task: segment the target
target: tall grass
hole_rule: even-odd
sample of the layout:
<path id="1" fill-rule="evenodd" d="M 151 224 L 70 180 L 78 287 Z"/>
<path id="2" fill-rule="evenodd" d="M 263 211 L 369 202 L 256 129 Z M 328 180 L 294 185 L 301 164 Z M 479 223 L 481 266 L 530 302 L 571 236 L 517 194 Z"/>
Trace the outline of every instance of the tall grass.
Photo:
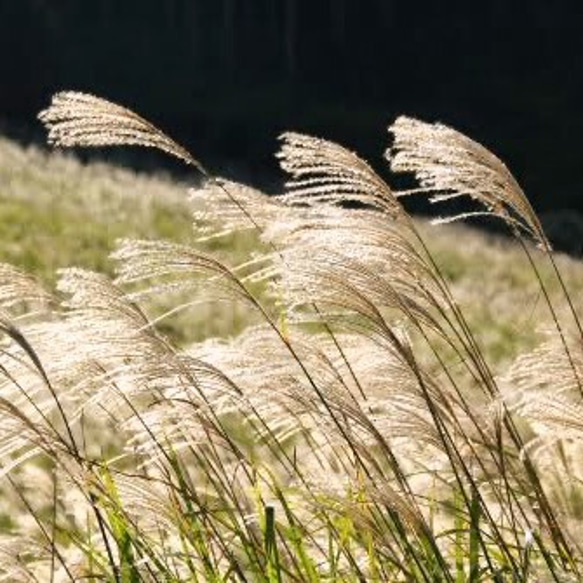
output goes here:
<path id="1" fill-rule="evenodd" d="M 192 245 L 150 240 L 121 240 L 113 256 L 117 266 L 116 279 L 79 268 L 61 270 L 56 292 L 45 290 L 34 278 L 5 265 L 0 272 L 1 327 L 5 337 L 1 353 L 0 422 L 3 501 L 9 505 L 0 542 L 0 573 L 5 581 L 59 581 L 90 579 L 112 581 L 573 581 L 581 579 L 583 551 L 583 494 L 579 461 L 583 434 L 581 325 L 540 223 L 516 181 L 502 163 L 483 147 L 447 127 L 400 117 L 390 128 L 394 144 L 385 154 L 394 172 L 413 172 L 420 186 L 412 191 L 396 192 L 355 154 L 338 145 L 304 135 L 283 134 L 279 159 L 290 177 L 286 194 L 275 198 L 211 176 L 195 158 L 146 121 L 126 109 L 89 95 L 61 92 L 42 116 L 52 142 L 60 146 L 130 144 L 159 148 L 193 166 L 206 177 L 206 187 L 191 194 L 197 201 Z M 495 373 L 427 241 L 402 205 L 401 198 L 414 193 L 429 196 L 435 202 L 462 196 L 475 200 L 478 210 L 504 222 L 521 246 L 552 323 L 543 345 L 517 358 L 503 373 Z M 143 303 L 168 293 L 177 297 L 176 310 L 197 310 L 202 298 L 254 311 L 257 324 L 228 340 L 209 339 L 180 349 L 159 330 L 164 314 L 152 321 Z M 263 238 L 264 251 L 232 264 L 200 249 L 237 231 L 250 231 Z M 540 269 L 548 262 L 564 299 L 558 303 Z"/>

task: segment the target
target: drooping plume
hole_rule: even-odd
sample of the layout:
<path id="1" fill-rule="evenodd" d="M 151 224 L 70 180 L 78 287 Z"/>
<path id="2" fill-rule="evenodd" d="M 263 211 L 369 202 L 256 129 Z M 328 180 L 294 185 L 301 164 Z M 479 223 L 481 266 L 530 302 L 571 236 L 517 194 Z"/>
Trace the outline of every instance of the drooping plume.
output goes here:
<path id="1" fill-rule="evenodd" d="M 281 137 L 283 144 L 278 155 L 282 167 L 293 179 L 288 183 L 289 193 L 285 198 L 291 202 L 312 205 L 324 202 L 331 203 L 361 203 L 384 211 L 395 218 L 404 216 L 402 208 L 389 187 L 372 169 L 368 164 L 354 153 L 335 143 L 321 139 L 296 133 L 284 133 Z"/>
<path id="2" fill-rule="evenodd" d="M 429 200 L 434 203 L 467 196 L 478 202 L 486 210 L 476 213 L 461 213 L 438 221 L 448 222 L 482 214 L 493 215 L 503 220 L 515 230 L 525 232 L 544 248 L 550 248 L 539 221 L 521 188 L 504 163 L 486 148 L 457 131 L 439 123 L 430 124 L 401 115 L 388 130 L 394 135 L 394 145 L 385 153 L 393 171 L 414 173 L 424 191 L 431 195 Z"/>
<path id="3" fill-rule="evenodd" d="M 107 100 L 79 92 L 66 91 L 54 94 L 50 107 L 39 114 L 39 120 L 49 129 L 48 142 L 54 145 L 65 147 L 97 147 L 119 145 L 134 145 L 158 149 L 193 166 L 206 176 L 207 173 L 199 162 L 193 158 L 191 154 L 152 124 L 130 110 Z"/>

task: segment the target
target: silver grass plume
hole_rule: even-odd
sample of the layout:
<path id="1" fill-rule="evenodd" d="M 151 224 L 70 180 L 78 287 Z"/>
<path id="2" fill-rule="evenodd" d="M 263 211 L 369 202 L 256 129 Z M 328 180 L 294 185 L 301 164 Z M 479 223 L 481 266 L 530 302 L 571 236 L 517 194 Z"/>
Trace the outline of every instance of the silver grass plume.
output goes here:
<path id="1" fill-rule="evenodd" d="M 190 246 L 161 241 L 137 240 L 122 239 L 118 243 L 117 249 L 110 255 L 117 263 L 117 283 L 122 284 L 148 283 L 147 287 L 129 295 L 134 301 L 145 295 L 157 294 L 161 292 L 177 292 L 192 291 L 201 285 L 200 276 L 206 276 L 206 283 L 214 284 L 214 289 L 220 288 L 231 296 L 246 300 L 251 299 L 242 283 L 227 266 L 210 256 L 202 253 Z"/>
<path id="2" fill-rule="evenodd" d="M 139 307 L 131 300 L 135 294 L 125 294 L 105 276 L 80 269 L 68 269 L 61 272 L 59 289 L 68 295 L 65 305 L 69 309 L 61 328 L 68 344 L 62 348 L 68 358 L 69 366 L 77 368 L 84 378 L 77 380 L 70 390 L 78 394 L 82 390 L 85 398 L 72 418 L 77 419 L 83 411 L 105 420 L 114 420 L 125 438 L 127 455 L 138 453 L 144 458 L 144 466 L 154 464 L 163 451 L 156 436 L 162 436 L 176 451 L 207 439 L 213 426 L 211 407 L 216 411 L 232 403 L 235 410 L 239 404 L 238 390 L 224 375 L 198 360 L 179 353 L 151 324 Z M 177 250 L 162 247 L 169 259 L 178 260 L 172 252 Z M 150 263 L 150 277 L 155 270 Z"/>
<path id="3" fill-rule="evenodd" d="M 415 232 L 411 220 L 389 186 L 357 155 L 335 143 L 295 133 L 286 133 L 281 136 L 282 146 L 278 155 L 282 168 L 292 176 L 287 184 L 289 191 L 280 200 L 302 212 L 282 227 L 270 226 L 267 235 L 272 237 L 280 253 L 279 272 L 283 294 L 293 312 L 296 307 L 314 304 L 325 309 L 355 312 L 383 334 L 387 325 L 377 307 L 395 308 L 439 332 L 441 327 L 432 317 L 427 308 L 440 301 L 439 294 L 430 281 L 433 275 L 431 267 L 408 239 Z M 361 210 L 342 208 L 346 203 L 364 206 Z"/>
<path id="4" fill-rule="evenodd" d="M 152 124 L 130 110 L 107 100 L 86 93 L 65 91 L 54 95 L 49 108 L 41 111 L 38 117 L 49 131 L 48 140 L 50 144 L 63 147 L 98 147 L 120 145 L 134 145 L 157 149 L 177 158 L 194 167 L 206 176 L 207 172 L 199 162 L 186 150 Z"/>
<path id="5" fill-rule="evenodd" d="M 583 374 L 583 352 L 581 348 L 581 341 L 576 334 L 572 334 L 567 337 L 568 345 L 571 355 L 571 361 L 565 352 L 561 340 L 549 331 L 547 339 L 532 351 L 518 356 L 501 379 L 501 384 L 504 396 L 508 399 L 512 407 L 517 407 L 540 396 L 544 395 L 553 397 L 563 395 L 572 400 L 581 400 L 578 380 Z"/>
<path id="6" fill-rule="evenodd" d="M 530 352 L 517 357 L 500 380 L 503 396 L 511 410 L 523 418 L 528 419 L 538 436 L 537 439 L 568 440 L 573 437 L 573 431 L 577 430 L 579 440 L 583 440 L 583 410 L 581 403 L 579 380 L 583 374 L 583 355 L 580 338 L 575 334 L 567 338 L 571 358 L 564 351 L 562 341 L 551 334 L 547 340 Z"/>
<path id="7" fill-rule="evenodd" d="M 350 284 L 369 298 L 380 297 L 376 305 L 402 306 L 401 300 L 411 306 L 415 304 L 428 306 L 439 300 L 439 291 L 434 284 L 432 270 L 421 253 L 407 237 L 398 223 L 387 219 L 386 215 L 373 210 L 336 208 L 322 205 L 307 209 L 298 209 L 297 215 L 276 221 L 266 230 L 265 237 L 274 243 L 280 251 L 281 261 L 274 255 L 271 269 L 278 274 L 287 299 L 298 305 L 318 302 L 336 291 L 334 287 L 319 281 L 320 277 L 338 277 L 344 287 Z M 379 297 L 379 280 L 383 280 L 384 290 Z"/>
<path id="8" fill-rule="evenodd" d="M 41 451 L 45 452 L 55 459 L 62 453 L 71 454 L 72 435 L 69 443 L 65 440 L 61 421 L 65 421 L 70 430 L 65 411 L 64 399 L 57 395 L 49 381 L 48 369 L 51 365 L 39 337 L 35 333 L 44 325 L 34 324 L 17 328 L 10 318 L 0 312 L 0 429 L 0 477 L 4 475 Z"/>
<path id="9" fill-rule="evenodd" d="M 10 311 L 20 308 L 20 313 L 23 307 L 26 312 L 31 305 L 45 307 L 54 302 L 54 298 L 41 284 L 36 278 L 25 272 L 10 265 L 4 263 L 0 263 L 0 308 Z"/>
<path id="10" fill-rule="evenodd" d="M 314 384 L 318 386 L 326 404 L 316 396 L 312 386 L 300 372 L 297 364 L 267 326 L 250 329 L 230 342 L 208 341 L 191 348 L 189 352 L 221 370 L 229 371 L 229 377 L 242 392 L 241 411 L 252 425 L 255 415 L 249 415 L 247 404 L 251 404 L 272 434 L 283 440 L 294 438 L 296 455 L 302 460 L 302 473 L 313 477 L 312 486 L 324 494 L 337 487 L 339 497 L 345 492 L 345 477 L 337 468 L 352 459 L 352 448 L 357 448 L 366 459 L 379 443 L 379 436 L 394 448 L 403 467 L 412 472 L 430 466 L 448 473 L 448 463 L 426 407 L 419 382 L 405 363 L 387 347 L 358 335 L 337 335 L 336 339 L 343 347 L 347 360 L 340 357 L 336 346 L 326 334 L 302 333 L 295 328 L 290 329 L 290 340 Z M 440 390 L 428 377 L 424 379 L 445 419 L 449 419 L 450 403 L 444 401 Z M 317 474 L 321 474 L 320 464 L 331 465 L 324 484 L 318 483 Z M 351 435 L 351 448 L 342 435 L 347 433 Z M 359 379 L 360 386 L 355 385 L 355 378 Z M 275 460 L 271 467 L 279 467 Z"/>
<path id="11" fill-rule="evenodd" d="M 202 241 L 223 236 L 238 231 L 257 230 L 262 231 L 274 222 L 285 220 L 284 216 L 291 214 L 298 209 L 291 209 L 282 203 L 280 197 L 270 196 L 246 185 L 221 179 L 208 181 L 200 188 L 190 190 L 190 199 L 193 210 L 193 216 L 197 233 L 211 235 L 205 239 L 201 237 L 198 241 Z"/>
<path id="12" fill-rule="evenodd" d="M 278 157 L 282 168 L 291 175 L 292 180 L 287 183 L 289 193 L 284 197 L 288 203 L 307 205 L 326 203 L 336 204 L 354 202 L 364 204 L 385 212 L 395 219 L 405 217 L 404 211 L 389 187 L 372 169 L 367 163 L 354 153 L 333 142 L 297 133 L 285 133 L 280 137 L 282 144 Z"/>
<path id="13" fill-rule="evenodd" d="M 321 390 L 331 408 L 346 413 L 346 419 L 364 442 L 371 439 L 368 430 L 373 422 L 387 439 L 403 439 L 399 443 L 400 451 L 406 448 L 411 434 L 415 434 L 419 444 L 438 443 L 428 417 L 419 381 L 405 361 L 388 345 L 357 334 L 336 334 L 336 340 L 343 348 L 346 360 L 340 357 L 336 346 L 326 334 L 304 333 L 294 327 L 289 332 L 296 352 L 315 383 Z M 305 425 L 310 426 L 310 419 L 316 420 L 315 431 L 329 424 L 326 413 L 310 385 L 300 373 L 297 363 L 274 336 L 269 327 L 264 326 L 250 329 L 229 343 L 208 342 L 190 349 L 192 353 L 221 370 L 229 371 L 229 377 L 269 420 L 286 410 L 298 416 L 306 416 Z M 431 378 L 421 373 L 427 389 L 442 409 L 443 419 L 449 419 L 454 396 L 443 400 L 443 392 Z M 405 332 L 399 329 L 403 344 L 407 343 Z M 269 361 L 264 358 L 265 353 L 270 355 Z M 359 379 L 360 386 L 356 386 L 355 379 Z M 329 435 L 335 432 L 331 427 Z"/>
<path id="14" fill-rule="evenodd" d="M 483 146 L 459 132 L 439 123 L 430 124 L 401 115 L 389 128 L 394 137 L 394 144 L 385 154 L 394 172 L 413 172 L 421 185 L 421 190 L 430 194 L 429 200 L 434 203 L 464 196 L 469 196 L 485 208 L 484 212 L 463 213 L 442 219 L 436 222 L 449 222 L 482 214 L 495 216 L 502 219 L 517 232 L 527 232 L 541 248 L 549 250 L 550 246 L 536 215 L 518 183 L 501 160 Z M 412 191 L 403 191 L 401 196 Z"/>
<path id="15" fill-rule="evenodd" d="M 549 338 L 533 350 L 516 358 L 500 380 L 502 396 L 513 415 L 525 429 L 525 443 L 520 455 L 533 461 L 544 480 L 545 489 L 552 500 L 555 511 L 561 518 L 561 526 L 577 547 L 581 548 L 581 530 L 583 526 L 582 514 L 573 502 L 582 498 L 583 471 L 580 462 L 583 445 L 583 407 L 581 400 L 579 379 L 583 373 L 583 353 L 581 349 L 581 340 L 578 334 L 570 334 L 567 339 L 571 358 L 566 355 L 562 341 L 551 332 Z"/>

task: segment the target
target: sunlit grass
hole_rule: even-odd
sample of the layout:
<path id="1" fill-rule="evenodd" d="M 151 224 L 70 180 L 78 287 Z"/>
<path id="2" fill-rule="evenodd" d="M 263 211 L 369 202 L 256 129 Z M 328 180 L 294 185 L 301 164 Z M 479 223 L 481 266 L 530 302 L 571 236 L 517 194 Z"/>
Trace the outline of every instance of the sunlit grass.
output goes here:
<path id="1" fill-rule="evenodd" d="M 286 197 L 275 198 L 208 176 L 202 196 L 186 201 L 183 184 L 54 157 L 4 144 L 13 173 L 1 198 L 13 262 L 34 272 L 56 295 L 47 294 L 31 279 L 5 265 L 0 279 L 1 327 L 6 336 L 0 388 L 0 460 L 4 477 L 0 502 L 0 574 L 25 580 L 95 578 L 111 581 L 355 581 L 576 581 L 583 570 L 581 473 L 583 369 L 579 312 L 582 268 L 576 261 L 552 255 L 537 218 L 505 166 L 478 144 L 445 127 L 400 117 L 391 128 L 399 148 L 387 154 L 392 170 L 414 171 L 428 194 L 469 195 L 514 231 L 513 243 L 459 227 L 430 228 L 426 221 L 412 221 L 392 189 L 360 158 L 334 143 L 286 133 L 279 156 L 291 179 Z M 190 154 L 132 112 L 89 95 L 61 93 L 41 116 L 54 142 L 68 145 L 137 144 L 161 148 L 206 173 Z M 50 273 L 68 261 L 83 268 Z M 38 238 L 27 239 L 23 221 Z"/>

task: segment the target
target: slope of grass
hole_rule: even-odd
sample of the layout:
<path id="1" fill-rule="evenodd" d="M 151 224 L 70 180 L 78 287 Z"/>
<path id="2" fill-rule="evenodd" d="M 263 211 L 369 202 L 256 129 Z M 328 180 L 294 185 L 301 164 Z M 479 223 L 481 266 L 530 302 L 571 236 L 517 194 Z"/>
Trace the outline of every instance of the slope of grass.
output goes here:
<path id="1" fill-rule="evenodd" d="M 148 175 L 102 163 L 83 164 L 72 155 L 59 152 L 46 152 L 34 146 L 25 148 L 0 136 L 0 262 L 6 262 L 35 274 L 51 288 L 55 283 L 58 269 L 74 265 L 112 275 L 114 264 L 107 258 L 117 239 L 126 237 L 169 240 L 180 243 L 191 241 L 194 236 L 188 192 L 189 184 L 177 182 L 162 174 Z M 179 316 L 162 324 L 162 328 L 180 341 L 188 342 L 212 335 L 225 336 L 240 331 L 250 320 L 240 311 L 218 312 L 214 306 L 199 307 L 195 313 L 190 312 L 186 317 Z M 245 259 L 258 243 L 252 235 L 239 235 L 208 243 L 206 248 L 221 255 L 222 248 L 236 261 Z M 162 299 L 158 304 L 158 311 L 163 311 L 166 304 Z"/>
<path id="2" fill-rule="evenodd" d="M 5 139 L 0 139 L 0 227 L 3 239 L 0 259 L 33 271 L 46 281 L 53 282 L 56 268 L 72 265 L 77 265 L 101 271 L 111 270 L 106 258 L 117 237 L 128 236 L 172 238 L 177 241 L 186 241 L 191 232 L 186 185 L 179 185 L 164 177 L 144 177 L 127 170 L 99 164 L 83 165 L 73 157 L 57 153 L 48 154 L 34 147 L 23 148 Z"/>
<path id="3" fill-rule="evenodd" d="M 187 183 L 179 183 L 164 175 L 146 175 L 102 163 L 83 164 L 70 154 L 43 151 L 35 147 L 26 148 L 0 137 L 0 260 L 29 270 L 50 285 L 54 284 L 57 268 L 77 266 L 111 274 L 114 265 L 108 258 L 117 238 L 132 237 L 188 242 L 194 237 Z M 536 345 L 536 330 L 549 321 L 538 286 L 520 248 L 511 240 L 484 233 L 462 225 L 442 225 L 434 227 L 420 220 L 420 227 L 456 295 L 491 359 L 502 364 L 521 351 Z M 161 327 L 184 343 L 215 335 L 224 336 L 240 332 L 250 320 L 240 311 L 222 311 L 216 306 L 199 306 L 184 317 L 174 318 Z M 258 244 L 253 235 L 237 234 L 207 245 L 208 249 L 230 258 L 231 262 L 245 261 Z M 576 301 L 583 287 L 583 267 L 580 262 L 565 256 L 558 256 L 558 264 Z M 547 265 L 542 272 L 548 276 L 552 292 L 560 293 Z"/>
<path id="4" fill-rule="evenodd" d="M 581 483 L 571 438 L 580 439 L 580 341 L 561 320 L 566 301 L 550 255 L 460 227 L 430 228 L 425 222 L 412 223 L 386 187 L 351 153 L 325 141 L 289 134 L 281 157 L 293 177 L 289 199 L 273 201 L 232 184 L 208 207 L 219 233 L 233 224 L 248 234 L 220 236 L 205 244 L 212 257 L 191 248 L 152 241 L 126 241 L 116 251 L 124 295 L 104 277 L 77 270 L 67 271 L 58 282 L 67 304 L 54 310 L 52 300 L 35 312 L 39 291 L 23 276 L 5 269 L 3 304 L 22 328 L 0 321 L 11 343 L 2 355 L 5 378 L 1 402 L 4 470 L 19 456 L 43 454 L 48 466 L 21 463 L 0 499 L 0 520 L 8 535 L 0 550 L 12 560 L 12 573 L 40 558 L 46 574 L 62 567 L 56 580 L 75 580 L 74 571 L 115 581 L 162 580 L 360 581 L 369 580 L 550 580 L 556 571 L 579 576 Z M 7 146 L 6 191 L 3 196 L 6 243 L 20 263 L 51 285 L 50 269 L 70 263 L 105 271 L 112 269 L 103 258 L 119 235 L 189 241 L 190 208 L 176 192 L 184 187 L 156 177 L 134 176 L 98 165 L 82 167 L 72 160 Z M 278 253 L 234 273 L 231 269 L 260 247 L 248 230 L 249 213 Z M 171 308 L 178 301 L 193 305 L 161 325 L 178 343 L 167 342 L 142 316 Z M 579 303 L 581 265 L 564 257 L 556 258 L 574 302 Z M 331 194 L 335 202 L 370 201 L 371 208 L 311 204 L 306 196 Z M 462 139 L 464 164 L 480 177 L 480 159 Z M 24 557 L 15 553 L 27 534 L 45 547 Z M 539 330 L 554 322 L 551 343 L 533 351 Z M 505 167 L 498 167 L 498 180 L 489 180 L 486 196 L 506 180 Z M 263 308 L 265 281 L 279 296 Z M 12 300 L 16 289 L 26 300 L 23 307 Z M 252 310 L 263 325 L 239 332 L 253 323 Z M 89 96 L 95 106 L 116 107 Z M 444 128 L 424 127 L 424 137 Z M 28 234 L 38 235 L 27 252 Z M 387 206 L 373 211 L 380 198 Z"/>

